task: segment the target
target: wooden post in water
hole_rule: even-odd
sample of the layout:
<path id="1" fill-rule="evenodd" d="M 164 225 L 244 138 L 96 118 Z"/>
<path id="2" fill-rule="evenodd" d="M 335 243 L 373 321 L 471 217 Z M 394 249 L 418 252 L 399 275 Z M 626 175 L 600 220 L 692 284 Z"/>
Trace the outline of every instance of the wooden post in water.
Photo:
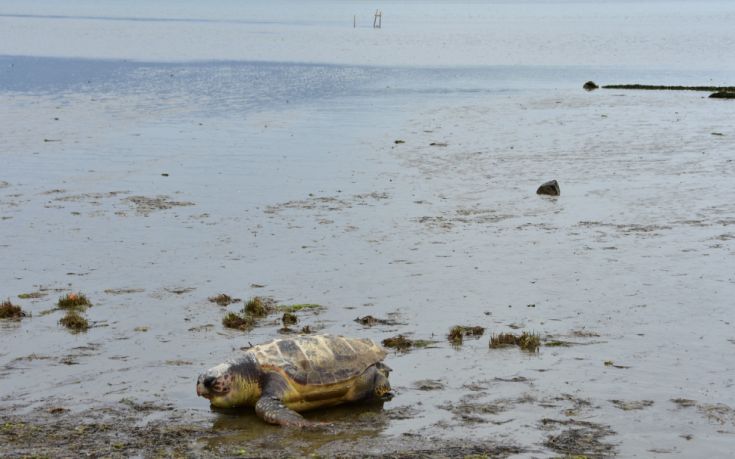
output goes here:
<path id="1" fill-rule="evenodd" d="M 353 15 L 353 28 L 356 28 L 356 15 Z"/>
<path id="2" fill-rule="evenodd" d="M 375 28 L 381 28 L 382 26 L 382 11 L 376 9 L 374 17 L 374 21 L 373 26 Z"/>

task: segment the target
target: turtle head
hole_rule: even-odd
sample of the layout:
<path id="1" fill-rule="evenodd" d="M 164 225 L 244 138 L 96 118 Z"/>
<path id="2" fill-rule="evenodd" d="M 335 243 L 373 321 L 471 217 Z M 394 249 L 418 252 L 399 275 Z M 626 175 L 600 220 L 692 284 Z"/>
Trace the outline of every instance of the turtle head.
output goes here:
<path id="1" fill-rule="evenodd" d="M 252 357 L 247 356 L 242 358 L 225 362 L 214 367 L 199 375 L 196 388 L 197 395 L 209 399 L 212 406 L 220 408 L 232 408 L 242 406 L 253 405 L 260 396 L 258 366 Z"/>

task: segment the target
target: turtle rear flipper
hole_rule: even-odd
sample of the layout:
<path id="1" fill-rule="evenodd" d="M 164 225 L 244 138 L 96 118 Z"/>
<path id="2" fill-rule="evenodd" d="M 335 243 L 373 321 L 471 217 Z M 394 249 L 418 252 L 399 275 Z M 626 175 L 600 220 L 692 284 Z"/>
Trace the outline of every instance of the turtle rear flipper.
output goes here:
<path id="1" fill-rule="evenodd" d="M 276 397 L 267 395 L 260 398 L 255 405 L 256 414 L 265 421 L 269 423 L 289 427 L 305 428 L 308 427 L 317 427 L 325 425 L 325 424 L 308 420 L 295 411 L 285 406 L 281 400 Z"/>

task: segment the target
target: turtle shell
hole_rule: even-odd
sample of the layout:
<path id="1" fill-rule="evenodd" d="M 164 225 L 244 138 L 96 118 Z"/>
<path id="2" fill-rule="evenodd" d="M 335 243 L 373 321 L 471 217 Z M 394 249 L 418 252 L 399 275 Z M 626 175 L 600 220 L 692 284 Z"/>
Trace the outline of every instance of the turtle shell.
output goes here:
<path id="1" fill-rule="evenodd" d="M 384 359 L 387 353 L 382 347 L 369 339 L 357 339 L 328 335 L 311 335 L 285 339 L 279 339 L 254 347 L 249 350 L 263 370 L 273 370 L 281 372 L 301 385 L 327 385 L 346 381 L 363 373 L 367 368 Z"/>

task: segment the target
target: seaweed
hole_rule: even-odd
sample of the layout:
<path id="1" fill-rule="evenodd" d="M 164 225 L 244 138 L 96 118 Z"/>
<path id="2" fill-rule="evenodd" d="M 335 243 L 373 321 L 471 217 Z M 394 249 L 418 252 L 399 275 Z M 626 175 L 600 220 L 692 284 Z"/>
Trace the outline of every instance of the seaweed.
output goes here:
<path id="1" fill-rule="evenodd" d="M 462 345 L 464 337 L 469 336 L 477 338 L 481 337 L 484 334 L 485 328 L 480 326 L 460 326 L 458 325 L 451 328 L 449 333 L 447 337 L 450 343 L 454 345 Z"/>
<path id="2" fill-rule="evenodd" d="M 246 314 L 242 315 L 232 312 L 227 313 L 222 321 L 223 326 L 227 328 L 237 329 L 243 331 L 249 330 L 253 328 L 255 324 L 255 319 L 251 316 Z"/>
<path id="3" fill-rule="evenodd" d="M 84 294 L 80 292 L 81 293 L 70 293 L 64 296 L 59 298 L 57 305 L 59 308 L 67 310 L 83 310 L 92 305 Z"/>
<path id="4" fill-rule="evenodd" d="M 400 351 L 405 351 L 411 348 L 413 344 L 411 340 L 402 335 L 398 335 L 393 337 L 387 338 L 382 341 L 383 346 L 390 348 L 396 349 Z"/>
<path id="5" fill-rule="evenodd" d="M 37 292 L 23 293 L 18 295 L 19 300 L 20 299 L 36 299 L 41 298 L 47 295 L 47 293 L 39 291 L 35 291 Z"/>
<path id="6" fill-rule="evenodd" d="M 398 325 L 398 322 L 393 320 L 385 319 L 378 318 L 371 315 L 367 315 L 365 316 L 356 318 L 354 321 L 362 325 L 367 327 L 371 327 L 375 325 Z"/>
<path id="7" fill-rule="evenodd" d="M 387 338 L 382 341 L 383 346 L 395 349 L 402 352 L 405 352 L 412 348 L 425 348 L 430 346 L 435 343 L 435 341 L 425 340 L 413 340 L 406 338 L 404 335 L 400 334 L 393 337 Z"/>
<path id="8" fill-rule="evenodd" d="M 290 325 L 295 325 L 298 321 L 298 319 L 296 315 L 292 313 L 286 312 L 285 312 L 282 317 L 282 322 L 284 326 L 284 328 L 286 328 Z"/>
<path id="9" fill-rule="evenodd" d="M 250 315 L 254 317 L 263 317 L 267 316 L 272 309 L 272 301 L 267 300 L 257 296 L 250 299 L 245 305 L 243 312 Z"/>
<path id="10" fill-rule="evenodd" d="M 74 309 L 69 309 L 64 317 L 59 320 L 59 324 L 64 326 L 74 332 L 78 332 L 85 331 L 89 328 L 89 324 L 87 320 Z"/>
<path id="11" fill-rule="evenodd" d="M 323 305 L 306 303 L 304 304 L 282 305 L 278 306 L 278 310 L 285 312 L 294 313 L 304 310 L 318 310 L 323 308 Z"/>
<path id="12" fill-rule="evenodd" d="M 230 304 L 235 303 L 241 301 L 240 299 L 230 297 L 229 295 L 222 293 L 221 294 L 208 298 L 209 302 L 215 303 L 221 306 L 227 306 Z"/>
<path id="13" fill-rule="evenodd" d="M 0 304 L 0 319 L 7 319 L 18 320 L 28 315 L 18 306 L 12 304 L 9 299 Z"/>
<path id="14" fill-rule="evenodd" d="M 540 345 L 540 336 L 535 333 L 524 332 L 520 335 L 517 335 L 510 333 L 493 334 L 489 343 L 489 347 L 493 349 L 511 346 L 517 346 L 526 351 L 531 352 L 537 352 Z"/>

